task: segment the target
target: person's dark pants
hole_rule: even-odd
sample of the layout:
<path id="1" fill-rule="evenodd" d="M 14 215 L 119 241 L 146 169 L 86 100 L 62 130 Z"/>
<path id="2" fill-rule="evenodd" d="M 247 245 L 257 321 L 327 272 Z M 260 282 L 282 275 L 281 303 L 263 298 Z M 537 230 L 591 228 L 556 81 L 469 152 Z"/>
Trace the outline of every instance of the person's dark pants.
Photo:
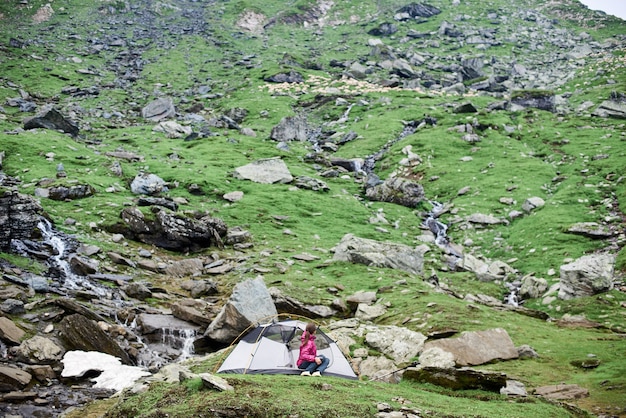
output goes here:
<path id="1" fill-rule="evenodd" d="M 300 364 L 299 369 L 303 369 L 311 373 L 318 371 L 321 375 L 325 371 L 331 361 L 323 355 L 316 356 L 322 359 L 322 363 L 318 366 L 316 362 L 310 362 L 304 361 Z"/>

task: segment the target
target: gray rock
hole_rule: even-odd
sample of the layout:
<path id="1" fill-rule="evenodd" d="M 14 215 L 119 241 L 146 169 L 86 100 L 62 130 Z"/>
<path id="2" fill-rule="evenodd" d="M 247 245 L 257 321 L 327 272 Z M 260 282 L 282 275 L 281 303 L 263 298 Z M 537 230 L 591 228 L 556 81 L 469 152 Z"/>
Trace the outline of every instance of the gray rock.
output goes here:
<path id="1" fill-rule="evenodd" d="M 592 238 L 596 238 L 601 239 L 609 238 L 617 234 L 617 232 L 612 230 L 606 225 L 602 225 L 595 222 L 581 222 L 573 225 L 568 228 L 567 232 Z"/>
<path id="2" fill-rule="evenodd" d="M 260 321 L 269 321 L 278 314 L 269 292 L 264 283 L 263 279 L 259 276 L 254 279 L 249 279 L 236 285 L 231 296 L 220 312 L 210 325 L 205 333 L 206 336 L 216 341 L 224 343 L 230 343 L 243 331 L 251 325 Z"/>
<path id="3" fill-rule="evenodd" d="M 451 368 L 455 368 L 455 362 L 453 354 L 438 347 L 432 347 L 422 350 L 419 356 L 419 360 L 421 367 Z"/>
<path id="4" fill-rule="evenodd" d="M 384 267 L 402 270 L 414 274 L 421 274 L 423 267 L 423 253 L 405 245 L 389 242 L 381 242 L 373 240 L 355 237 L 353 234 L 345 234 L 341 241 L 336 247 L 333 259 L 339 261 L 344 261 L 376 267 Z"/>
<path id="5" fill-rule="evenodd" d="M 506 386 L 506 374 L 495 372 L 486 372 L 465 368 L 458 369 L 452 368 L 446 368 L 442 369 L 433 367 L 425 367 L 423 368 L 408 368 L 403 375 L 403 380 L 413 380 L 419 382 L 425 382 L 456 390 L 464 390 L 475 389 L 496 392 L 500 392 L 501 389 Z"/>
<path id="6" fill-rule="evenodd" d="M 255 162 L 236 168 L 233 174 L 235 178 L 249 180 L 254 182 L 263 184 L 284 183 L 290 183 L 293 181 L 293 177 L 284 161 L 279 158 L 269 158 L 255 161 Z"/>
<path id="7" fill-rule="evenodd" d="M 74 122 L 66 118 L 57 110 L 53 107 L 47 106 L 35 116 L 24 120 L 24 129 L 29 130 L 29 129 L 42 128 L 60 131 L 67 133 L 74 137 L 78 136 L 79 128 Z"/>
<path id="8" fill-rule="evenodd" d="M 41 219 L 40 216 L 43 212 L 43 208 L 35 198 L 9 190 L 4 190 L 0 195 L 0 251 L 5 252 L 10 252 L 11 242 L 15 240 L 29 239 L 32 235 Z"/>
<path id="9" fill-rule="evenodd" d="M 146 173 L 140 172 L 142 173 L 137 174 L 131 183 L 131 190 L 133 194 L 153 195 L 157 194 L 163 191 L 166 187 L 166 183 L 163 179 L 158 176 L 154 174 Z"/>
<path id="10" fill-rule="evenodd" d="M 20 328 L 10 319 L 6 317 L 0 317 L 0 340 L 6 344 L 15 345 L 19 345 L 21 341 L 25 334 L 25 332 Z"/>
<path id="11" fill-rule="evenodd" d="M 530 198 L 529 198 L 523 203 L 522 208 L 527 213 L 539 208 L 543 207 L 545 205 L 545 201 L 541 198 L 537 197 L 532 197 Z"/>
<path id="12" fill-rule="evenodd" d="M 295 140 L 298 141 L 304 141 L 308 139 L 308 135 L 309 129 L 306 118 L 301 116 L 289 116 L 282 119 L 279 124 L 272 128 L 270 136 L 271 139 L 279 142 L 286 142 Z"/>
<path id="13" fill-rule="evenodd" d="M 96 351 L 109 354 L 120 359 L 125 364 L 132 364 L 130 357 L 118 344 L 115 340 L 101 329 L 97 323 L 80 314 L 74 314 L 65 317 L 58 324 L 60 335 L 63 340 L 65 345 L 71 350 Z"/>
<path id="14" fill-rule="evenodd" d="M 392 177 L 383 182 L 366 188 L 366 195 L 369 200 L 379 201 L 393 203 L 412 208 L 414 208 L 425 199 L 423 187 L 418 183 L 412 180 L 399 177 Z"/>
<path id="15" fill-rule="evenodd" d="M 541 297 L 545 293 L 548 288 L 548 281 L 542 278 L 537 278 L 533 276 L 525 276 L 522 280 L 520 289 L 518 294 L 524 299 L 532 299 Z"/>
<path id="16" fill-rule="evenodd" d="M 151 102 L 142 109 L 141 113 L 144 118 L 152 121 L 157 122 L 175 115 L 175 108 L 173 102 L 171 98 L 160 98 Z"/>
<path id="17" fill-rule="evenodd" d="M 442 339 L 426 342 L 424 350 L 436 347 L 453 354 L 455 359 L 455 363 L 459 366 L 468 366 L 484 364 L 497 360 L 508 360 L 518 358 L 518 352 L 508 334 L 504 329 L 497 328 L 483 331 L 471 332 L 464 332 L 459 338 L 452 338 Z"/>
<path id="18" fill-rule="evenodd" d="M 609 117 L 619 119 L 626 119 L 626 103 L 622 103 L 614 101 L 608 100 L 601 103 L 598 107 L 592 114 L 594 116 L 605 117 Z"/>
<path id="19" fill-rule="evenodd" d="M 215 390 L 222 391 L 234 391 L 234 388 L 229 384 L 227 380 L 217 376 L 207 373 L 200 373 L 199 376 L 201 377 L 204 387 Z"/>
<path id="20" fill-rule="evenodd" d="M 379 304 L 371 305 L 362 303 L 358 305 L 356 310 L 354 314 L 355 318 L 365 322 L 374 320 L 382 316 L 387 312 L 387 308 L 383 304 Z"/>
<path id="21" fill-rule="evenodd" d="M 144 300 L 148 298 L 152 297 L 152 293 L 148 287 L 143 283 L 130 283 L 122 287 L 122 290 L 130 297 L 140 300 Z"/>
<path id="22" fill-rule="evenodd" d="M 50 364 L 60 360 L 64 352 L 63 348 L 60 347 L 51 340 L 37 335 L 22 342 L 16 349 L 16 354 L 21 361 L 32 364 Z"/>
<path id="23" fill-rule="evenodd" d="M 0 392 L 8 392 L 12 390 L 21 390 L 27 386 L 32 380 L 32 375 L 27 372 L 20 369 L 16 367 L 0 364 Z"/>
<path id="24" fill-rule="evenodd" d="M 506 380 L 506 386 L 500 390 L 500 393 L 504 395 L 525 397 L 528 395 L 525 386 L 522 382 L 514 380 Z"/>
<path id="25" fill-rule="evenodd" d="M 413 331 L 406 328 L 394 326 L 382 326 L 366 333 L 365 340 L 366 344 L 389 357 L 396 363 L 405 363 L 411 361 L 412 358 L 416 357 L 423 347 L 427 337 L 418 332 Z"/>
<path id="26" fill-rule="evenodd" d="M 575 384 L 563 384 L 559 385 L 553 385 L 538 387 L 534 390 L 534 395 L 543 397 L 549 399 L 564 400 L 581 399 L 589 396 L 589 392 L 588 389 L 583 388 Z"/>
<path id="27" fill-rule="evenodd" d="M 612 289 L 614 285 L 613 280 L 615 260 L 615 256 L 610 254 L 595 254 L 583 256 L 573 262 L 560 267 L 560 286 L 558 294 L 559 299 L 566 300 L 583 296 L 589 296 L 608 291 Z"/>

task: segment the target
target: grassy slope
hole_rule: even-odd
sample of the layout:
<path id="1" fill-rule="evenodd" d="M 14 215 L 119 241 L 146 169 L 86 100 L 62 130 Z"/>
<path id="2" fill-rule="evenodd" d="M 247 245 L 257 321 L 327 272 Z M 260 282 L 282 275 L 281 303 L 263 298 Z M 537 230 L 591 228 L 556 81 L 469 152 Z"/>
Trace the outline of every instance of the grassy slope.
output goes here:
<path id="1" fill-rule="evenodd" d="M 119 51 L 108 49 L 98 54 L 87 54 L 87 40 L 94 36 L 89 25 L 73 25 L 71 31 L 54 32 L 68 21 L 90 21 L 95 8 L 86 2 L 56 1 L 53 20 L 36 26 L 27 20 L 39 4 L 33 0 L 29 9 L 14 8 L 10 1 L 0 6 L 5 39 L 11 34 L 30 42 L 22 49 L 4 48 L 0 64 L 0 101 L 19 96 L 18 87 L 36 95 L 39 103 L 57 102 L 67 112 L 75 105 L 90 111 L 77 114 L 84 136 L 77 141 L 58 133 L 42 130 L 6 135 L 20 126 L 25 115 L 8 106 L 0 117 L 4 172 L 22 179 L 21 192 L 33 193 L 39 179 L 54 178 L 57 164 L 63 162 L 69 178 L 60 182 L 87 181 L 99 191 L 93 198 L 70 202 L 41 202 L 58 226 L 76 234 L 82 240 L 113 249 L 104 232 L 93 232 L 87 227 L 92 221 L 104 227 L 117 221 L 120 208 L 133 200 L 128 184 L 139 170 L 147 170 L 178 184 L 169 194 L 189 199 L 183 210 L 204 210 L 224 219 L 229 226 L 242 225 L 253 233 L 256 249 L 272 250 L 270 258 L 251 253 L 249 262 L 269 269 L 265 281 L 308 303 L 329 303 L 334 297 L 325 290 L 340 283 L 344 296 L 358 290 L 392 289 L 379 297 L 390 304 L 389 313 L 378 322 L 405 326 L 423 332 L 446 328 L 477 330 L 500 326 L 506 328 L 516 345 L 529 344 L 540 353 L 541 359 L 486 366 L 516 376 L 530 387 L 544 384 L 577 383 L 590 389 L 592 397 L 579 403 L 585 407 L 623 407 L 626 367 L 623 360 L 623 339 L 604 331 L 560 329 L 553 324 L 480 306 L 476 310 L 461 300 L 431 292 L 421 279 L 399 272 L 340 263 L 324 266 L 330 250 L 345 233 L 414 245 L 420 232 L 420 211 L 382 203 L 363 203 L 361 185 L 351 179 L 326 179 L 330 192 L 319 193 L 276 185 L 257 185 L 231 178 L 230 173 L 236 167 L 260 158 L 281 155 L 294 175 L 317 176 L 311 165 L 302 163 L 307 144 L 291 144 L 292 152 L 279 152 L 268 136 L 273 126 L 317 95 L 312 89 L 271 95 L 261 77 L 294 67 L 280 64 L 286 52 L 302 61 L 319 62 L 325 71 L 296 69 L 310 76 L 324 76 L 329 83 L 340 74 L 326 65 L 332 59 L 343 61 L 368 56 L 366 31 L 385 20 L 402 2 L 346 2 L 344 12 L 331 15 L 337 21 L 359 16 L 358 23 L 305 30 L 299 26 L 276 24 L 263 37 L 232 30 L 236 14 L 248 8 L 274 14 L 280 6 L 252 1 L 218 3 L 205 10 L 212 36 L 193 35 L 179 40 L 163 35 L 163 47 L 155 49 L 148 40 L 138 41 L 137 47 L 145 48 L 142 76 L 129 90 L 112 85 L 96 97 L 76 99 L 60 93 L 63 87 L 111 83 L 117 78 L 104 64 L 113 62 Z M 448 223 L 477 212 L 505 217 L 511 208 L 498 202 L 501 197 L 514 198 L 516 210 L 527 197 L 538 196 L 546 200 L 546 207 L 509 225 L 478 229 L 451 226 L 450 233 L 454 242 L 474 241 L 473 253 L 508 261 L 523 274 L 533 273 L 555 284 L 559 276 L 547 274 L 567 260 L 601 248 L 606 244 L 562 233 L 573 222 L 598 221 L 608 216 L 607 203 L 618 200 L 622 211 L 626 202 L 626 185 L 616 181 L 625 166 L 623 122 L 570 114 L 560 116 L 531 110 L 516 113 L 483 111 L 492 99 L 485 97 L 468 98 L 482 111 L 470 117 L 451 113 L 452 106 L 469 99 L 403 91 L 367 92 L 355 87 L 345 97 L 355 105 L 346 124 L 334 127 L 339 132 L 357 131 L 361 138 L 340 148 L 338 155 L 349 158 L 366 156 L 400 133 L 403 121 L 419 119 L 426 113 L 439 119 L 436 127 L 427 127 L 395 145 L 377 167 L 382 178 L 397 168 L 402 146 L 409 145 L 425 160 L 413 173 L 418 178 L 439 180 L 423 182 L 427 198 L 454 204 L 454 213 L 443 219 Z M 255 129 L 257 138 L 245 137 L 235 131 L 216 130 L 219 135 L 195 142 L 167 139 L 137 117 L 137 111 L 152 98 L 184 91 L 191 102 L 202 101 L 209 117 L 238 106 L 250 111 L 243 125 Z M 618 50 L 579 71 L 560 91 L 569 93 L 573 108 L 589 99 L 597 103 L 626 82 L 623 51 Z M 623 293 L 613 293 L 543 306 L 540 301 L 528 301 L 530 307 L 547 310 L 552 317 L 580 313 L 609 327 L 624 330 Z M 504 289 L 498 284 L 476 283 L 468 274 L 438 271 L 441 281 L 460 294 L 481 293 L 500 298 Z M 370 390 L 367 384 L 359 383 L 360 408 L 372 409 L 374 401 L 390 401 L 392 393 L 411 400 L 412 384 Z M 415 398 L 414 402 L 457 417 L 466 413 L 471 393 L 456 403 L 455 398 Z M 412 24 L 417 31 L 436 30 L 442 21 L 467 12 L 488 28 L 482 8 L 462 6 L 452 16 L 441 1 L 432 1 L 445 11 L 425 24 Z M 103 154 L 121 148 L 144 156 L 143 162 L 123 163 L 124 178 L 113 177 L 107 169 L 112 160 Z M 481 133 L 482 141 L 472 146 L 448 128 L 474 119 L 493 128 Z M 329 104 L 307 112 L 311 121 L 334 121 L 345 109 Z M 569 363 L 595 353 L 603 360 L 599 369 L 581 372 Z M 399 230 L 387 225 L 388 233 L 381 233 L 367 220 L 381 209 L 390 222 L 399 221 Z M 491 408 L 506 409 L 509 402 L 493 399 L 495 403 L 472 402 L 476 415 L 493 416 Z M 610 22 L 603 27 L 584 28 L 600 40 L 624 27 Z M 238 272 L 219 279 L 224 293 L 236 282 L 250 275 Z M 244 190 L 245 200 L 230 205 L 221 198 L 223 192 Z M 192 92 L 203 83 L 219 96 L 205 100 Z M 440 254 L 435 249 L 428 256 L 426 272 L 439 268 Z M 292 256 L 304 251 L 321 257 L 318 262 L 293 261 Z M 106 120 L 96 116 L 101 111 L 122 111 L 127 118 Z M 488 51 L 503 61 L 510 59 L 511 49 L 500 47 Z M 235 64 L 245 55 L 255 55 L 253 68 L 247 69 Z M 195 182 L 207 193 L 200 197 L 189 195 L 185 188 Z M 265 378 L 249 377 L 236 387 L 263 385 Z M 164 19 L 179 19 L 174 11 L 150 10 Z M 451 44 L 419 51 L 441 55 Z M 476 54 L 470 47 L 449 53 L 455 56 Z M 98 69 L 96 76 L 76 73 L 85 67 Z M 572 8 L 562 8 L 563 25 L 575 25 L 565 19 Z M 347 383 L 337 381 L 336 401 Z M 78 220 L 75 226 L 62 226 L 66 217 Z M 517 127 L 513 134 L 504 133 L 504 124 Z M 159 389 L 181 395 L 186 388 Z M 294 396 L 290 391 L 274 390 L 271 400 L 283 393 Z M 468 185 L 471 192 L 457 197 L 457 191 Z M 404 49 L 395 37 L 384 42 Z M 288 4 L 286 14 L 298 10 L 298 4 Z M 473 157 L 471 164 L 458 162 L 464 155 Z M 132 255 L 138 246 L 131 243 L 125 252 Z M 600 153 L 610 154 L 608 159 L 593 160 Z M 509 416 L 523 405 L 514 403 Z M 45 158 L 48 152 L 55 152 L 54 161 Z M 535 415 L 560 416 L 558 411 Z M 487 6 L 498 11 L 504 6 L 495 4 Z M 125 10 L 121 2 L 109 4 Z M 272 215 L 288 216 L 280 222 Z M 290 266 L 285 274 L 277 266 Z M 143 412 L 156 408 L 143 404 Z M 565 180 L 552 182 L 558 174 Z M 396 285 L 403 278 L 408 286 Z M 176 103 L 182 110 L 189 104 Z"/>

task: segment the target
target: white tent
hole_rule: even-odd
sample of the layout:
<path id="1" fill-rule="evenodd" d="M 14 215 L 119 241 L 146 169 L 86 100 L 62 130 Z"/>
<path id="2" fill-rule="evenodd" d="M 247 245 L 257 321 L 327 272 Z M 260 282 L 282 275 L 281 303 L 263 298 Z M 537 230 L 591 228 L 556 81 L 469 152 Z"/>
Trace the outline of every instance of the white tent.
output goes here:
<path id="1" fill-rule="evenodd" d="M 295 365 L 299 355 L 300 338 L 306 326 L 306 322 L 295 320 L 287 320 L 266 324 L 261 324 L 242 337 L 235 347 L 220 366 L 216 373 L 259 374 L 299 374 L 303 371 Z M 348 361 L 333 339 L 318 329 L 316 341 L 318 352 L 330 359 L 330 363 L 323 375 L 353 379 L 357 378 Z"/>

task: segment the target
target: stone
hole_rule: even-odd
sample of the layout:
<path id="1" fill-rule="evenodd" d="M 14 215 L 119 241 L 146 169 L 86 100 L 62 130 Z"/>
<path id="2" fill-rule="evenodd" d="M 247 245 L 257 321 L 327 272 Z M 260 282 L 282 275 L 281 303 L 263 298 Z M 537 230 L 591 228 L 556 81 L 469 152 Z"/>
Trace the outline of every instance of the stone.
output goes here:
<path id="1" fill-rule="evenodd" d="M 589 396 L 589 391 L 575 384 L 563 384 L 561 385 L 553 385 L 538 387 L 534 390 L 534 395 L 543 397 L 549 399 L 564 400 L 568 400 L 584 398 Z"/>
<path id="2" fill-rule="evenodd" d="M 281 183 L 290 183 L 293 181 L 293 177 L 284 161 L 279 158 L 269 158 L 267 159 L 261 159 L 241 167 L 236 168 L 233 174 L 235 178 L 252 181 L 256 183 L 266 184 Z"/>
<path id="3" fill-rule="evenodd" d="M 558 294 L 559 299 L 567 300 L 583 296 L 590 296 L 611 290 L 614 285 L 613 280 L 615 260 L 615 255 L 609 254 L 594 254 L 583 256 L 571 263 L 560 266 L 560 286 Z"/>
<path id="4" fill-rule="evenodd" d="M 383 242 L 357 237 L 351 234 L 346 234 L 335 248 L 333 259 L 337 261 L 344 261 L 359 264 L 363 264 L 374 267 L 383 267 L 401 270 L 413 274 L 421 274 L 423 269 L 423 254 L 406 245 L 389 242 Z"/>
<path id="5" fill-rule="evenodd" d="M 366 197 L 371 200 L 384 202 L 393 203 L 411 208 L 415 208 L 419 204 L 424 201 L 425 198 L 423 186 L 415 181 L 399 177 L 392 177 L 381 183 L 366 188 Z"/>
<path id="6" fill-rule="evenodd" d="M 298 141 L 306 141 L 308 138 L 309 132 L 308 134 L 309 128 L 306 118 L 299 116 L 289 116 L 282 119 L 279 124 L 273 127 L 270 134 L 271 139 L 279 142 Z"/>
<path id="7" fill-rule="evenodd" d="M 235 286 L 229 299 L 217 316 L 211 323 L 205 332 L 205 336 L 222 343 L 231 343 L 242 332 L 252 325 L 261 321 L 268 321 L 277 316 L 278 313 L 268 290 L 266 287 L 262 277 L 259 276 L 254 279 L 249 279 L 239 283 Z"/>
<path id="8" fill-rule="evenodd" d="M 10 319 L 6 317 L 0 317 L 0 340 L 5 343 L 12 345 L 19 345 L 21 341 L 25 334 L 25 332 L 20 328 Z"/>
<path id="9" fill-rule="evenodd" d="M 165 181 L 158 176 L 154 174 L 146 173 L 142 172 L 137 174 L 131 183 L 131 189 L 132 193 L 136 194 L 151 195 L 157 194 L 163 191 L 166 187 Z"/>
<path id="10" fill-rule="evenodd" d="M 365 343 L 390 358 L 396 363 L 405 363 L 411 361 L 422 349 L 426 340 L 426 336 L 418 332 L 410 330 L 406 328 L 394 326 L 381 326 L 365 334 Z"/>
<path id="11" fill-rule="evenodd" d="M 32 364 L 50 364 L 61 359 L 64 352 L 65 351 L 50 339 L 36 335 L 33 337 L 24 341 L 17 347 L 16 352 L 17 356 L 25 362 Z"/>
<path id="12" fill-rule="evenodd" d="M 24 120 L 24 129 L 28 130 L 30 129 L 41 128 L 61 131 L 65 133 L 69 133 L 72 137 L 78 136 L 79 131 L 79 127 L 72 121 L 63 116 L 58 110 L 51 106 L 45 106 L 37 115 Z"/>
<path id="13" fill-rule="evenodd" d="M 7 392 L 13 390 L 20 390 L 27 386 L 32 380 L 32 375 L 27 372 L 15 367 L 7 365 L 0 364 L 0 392 Z"/>
<path id="14" fill-rule="evenodd" d="M 508 360 L 518 358 L 519 354 L 507 332 L 501 328 L 490 329 L 490 330 L 471 332 L 463 332 L 460 337 L 442 339 L 426 342 L 424 346 L 424 350 L 436 347 L 453 354 L 457 366 L 470 366 L 483 364 L 493 362 L 497 360 Z"/>
<path id="15" fill-rule="evenodd" d="M 403 380 L 411 380 L 419 382 L 425 382 L 451 389 L 458 390 L 465 390 L 476 389 L 499 393 L 502 388 L 506 386 L 506 374 L 495 372 L 484 372 L 468 368 L 459 368 L 461 369 L 450 368 L 422 367 L 424 368 L 408 368 L 402 376 Z"/>
<path id="16" fill-rule="evenodd" d="M 31 239 L 38 224 L 41 220 L 40 216 L 44 212 L 41 204 L 33 197 L 9 190 L 4 190 L 0 195 L 0 251 L 5 252 L 10 252 L 12 240 Z"/>
<path id="17" fill-rule="evenodd" d="M 64 317 L 58 324 L 60 335 L 66 345 L 70 350 L 93 351 L 98 351 L 118 358 L 125 364 L 132 364 L 131 358 L 127 352 L 123 350 L 115 340 L 101 329 L 96 322 L 80 314 L 74 314 Z"/>
<path id="18" fill-rule="evenodd" d="M 158 122 L 162 120 L 175 115 L 175 108 L 171 98 L 160 98 L 151 102 L 142 109 L 141 113 L 143 118 L 156 122 Z"/>
<path id="19" fill-rule="evenodd" d="M 210 389 L 214 390 L 223 391 L 234 391 L 234 388 L 229 384 L 227 380 L 209 373 L 200 373 L 199 375 L 202 380 L 203 386 Z"/>

